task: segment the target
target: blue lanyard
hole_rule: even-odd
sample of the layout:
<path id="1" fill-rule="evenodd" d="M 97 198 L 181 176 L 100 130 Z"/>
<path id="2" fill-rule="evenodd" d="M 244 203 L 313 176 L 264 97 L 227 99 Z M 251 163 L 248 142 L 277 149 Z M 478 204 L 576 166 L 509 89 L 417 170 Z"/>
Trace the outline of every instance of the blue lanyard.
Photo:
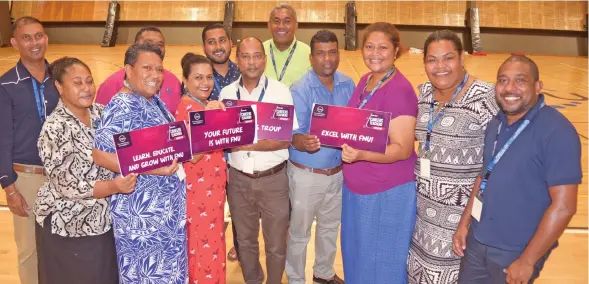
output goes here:
<path id="1" fill-rule="evenodd" d="M 262 100 L 265 94 L 265 91 L 268 86 L 268 78 L 266 78 L 264 87 L 258 99 L 258 102 L 262 102 Z M 240 89 L 239 90 L 239 85 L 242 85 L 242 79 L 240 79 L 239 84 L 237 87 L 237 90 L 236 95 L 238 100 L 241 100 Z"/>
<path id="2" fill-rule="evenodd" d="M 290 60 L 291 60 L 297 45 L 297 44 L 296 40 L 285 63 L 282 69 L 282 71 L 280 75 L 280 77 L 278 77 L 278 81 L 281 81 L 289 64 Z M 270 53 L 274 69 L 276 76 L 278 76 L 276 63 L 275 61 L 272 44 L 270 44 Z"/>
<path id="3" fill-rule="evenodd" d="M 186 95 L 188 96 L 195 101 L 201 105 L 206 108 L 206 104 L 201 100 L 197 98 L 191 94 L 187 91 L 186 90 Z"/>
<path id="4" fill-rule="evenodd" d="M 443 106 L 441 110 L 438 113 L 434 119 L 434 99 L 432 95 L 432 100 L 430 106 L 430 113 L 425 142 L 425 151 L 430 151 L 430 144 L 431 134 L 433 130 L 434 126 L 444 114 L 445 109 L 447 105 L 453 102 L 465 85 L 469 77 L 468 72 L 464 78 L 460 85 L 458 86 L 453 95 L 447 104 Z"/>
<path id="5" fill-rule="evenodd" d="M 362 101 L 362 97 L 367 88 L 370 77 L 368 79 L 361 94 L 360 94 L 358 106 L 359 109 L 362 109 L 375 93 L 387 79 L 388 79 L 394 74 L 396 70 L 396 66 L 393 66 L 377 84 L 369 94 L 370 95 L 366 96 Z"/>
<path id="6" fill-rule="evenodd" d="M 481 197 L 485 188 L 493 169 L 511 145 L 520 134 L 530 123 L 533 118 L 534 118 L 535 114 L 531 117 L 530 117 L 523 121 L 516 131 L 509 139 L 496 155 L 495 154 L 496 147 L 501 130 L 502 126 L 502 122 L 499 126 L 498 129 L 493 146 L 493 153 L 492 153 L 494 157 L 487 167 L 486 172 L 482 181 L 479 187 L 479 193 Z M 544 105 L 544 101 L 540 107 L 541 109 Z"/>
<path id="7" fill-rule="evenodd" d="M 165 108 L 159 97 L 155 94 L 152 98 L 160 111 L 168 123 L 174 122 L 174 120 L 169 113 Z M 124 82 L 124 86 L 130 90 L 136 95 L 141 96 L 134 88 L 132 88 L 130 84 L 125 80 Z"/>
<path id="8" fill-rule="evenodd" d="M 41 122 L 44 122 L 46 118 L 46 105 L 44 95 L 44 86 L 45 85 L 41 84 L 38 90 L 37 85 L 35 78 L 31 78 L 32 83 L 36 101 L 38 113 L 40 118 Z"/>

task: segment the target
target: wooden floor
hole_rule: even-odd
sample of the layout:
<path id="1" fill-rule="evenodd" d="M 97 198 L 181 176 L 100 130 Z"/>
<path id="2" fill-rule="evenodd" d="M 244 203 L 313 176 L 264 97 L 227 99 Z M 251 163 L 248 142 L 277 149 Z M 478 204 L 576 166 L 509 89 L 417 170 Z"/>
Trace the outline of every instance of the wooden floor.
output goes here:
<path id="1" fill-rule="evenodd" d="M 588 108 L 588 58 L 551 56 L 541 56 L 529 55 L 539 66 L 541 79 L 544 83 L 545 91 L 550 94 L 546 96 L 547 103 L 558 108 L 576 127 L 583 145 L 582 165 L 583 169 L 583 183 L 580 187 L 578 213 L 571 222 L 570 227 L 560 239 L 560 247 L 555 250 L 549 259 L 538 283 L 573 283 L 588 283 L 588 269 L 587 249 L 588 245 L 587 182 Z M 103 48 L 92 45 L 50 45 L 47 54 L 48 61 L 52 61 L 65 55 L 79 58 L 89 65 L 98 84 L 123 65 L 123 58 L 126 46 L 122 45 L 112 48 Z M 4 194 L 0 194 L 0 283 L 9 284 L 18 284 L 16 265 L 16 248 L 13 242 L 11 213 L 1 206 L 5 205 Z M 473 76 L 491 82 L 495 81 L 497 69 L 508 56 L 507 54 L 491 54 L 484 57 L 467 56 L 466 67 Z M 397 66 L 415 87 L 426 81 L 421 54 L 406 54 L 397 61 Z M 345 73 L 357 82 L 368 70 L 365 66 L 359 51 L 342 51 L 339 70 Z M 181 46 L 167 45 L 166 50 L 165 68 L 170 70 L 180 78 L 181 74 L 180 59 L 187 52 L 203 53 L 201 46 Z M 0 48 L 0 74 L 11 68 L 18 60 L 18 54 L 11 48 Z M 237 263 L 229 262 L 227 266 L 228 283 L 243 283 L 240 269 Z M 312 240 L 308 247 L 307 262 L 307 279 L 311 278 L 314 252 L 314 243 Z M 335 266 L 337 274 L 343 277 L 343 269 L 340 251 L 338 249 Z M 227 233 L 228 249 L 232 243 L 232 233 Z M 263 242 L 260 236 L 261 254 L 263 255 Z M 284 276 L 284 283 L 288 282 Z M 262 255 L 262 264 L 265 262 Z"/>

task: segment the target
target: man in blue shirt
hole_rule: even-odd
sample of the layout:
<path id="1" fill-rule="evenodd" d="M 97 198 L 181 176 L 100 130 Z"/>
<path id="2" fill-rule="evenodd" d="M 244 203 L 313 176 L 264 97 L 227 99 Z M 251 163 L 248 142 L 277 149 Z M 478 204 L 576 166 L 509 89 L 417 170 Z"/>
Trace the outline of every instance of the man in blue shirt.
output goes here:
<path id="1" fill-rule="evenodd" d="M 315 249 L 314 282 L 335 284 L 344 283 L 334 272 L 333 267 L 336 251 L 336 241 L 341 218 L 342 190 L 341 149 L 322 147 L 317 137 L 309 134 L 310 126 L 311 110 L 314 103 L 342 106 L 346 106 L 355 88 L 353 80 L 337 70 L 340 61 L 336 34 L 322 29 L 313 36 L 310 43 L 311 49 L 310 59 L 312 68 L 290 87 L 300 128 L 294 132 L 292 144 L 289 150 L 290 159 L 288 168 L 290 199 L 292 206 L 286 265 L 286 271 L 290 284 L 305 283 L 306 250 L 311 234 L 311 226 L 316 216 L 317 218 Z"/>
<path id="2" fill-rule="evenodd" d="M 220 93 L 223 88 L 239 79 L 241 74 L 237 65 L 230 60 L 230 56 L 232 48 L 231 36 L 229 35 L 228 31 L 224 25 L 219 23 L 213 23 L 204 28 L 202 34 L 203 50 L 207 58 L 213 62 L 214 88 L 208 100 L 218 100 Z M 236 231 L 232 221 L 233 240 L 234 246 L 228 253 L 227 258 L 231 261 L 237 260 L 237 251 L 238 245 Z M 228 154 L 225 153 L 226 160 L 228 160 Z"/>
<path id="3" fill-rule="evenodd" d="M 33 213 L 33 208 L 38 190 L 46 180 L 46 174 L 38 152 L 37 143 L 43 123 L 55 108 L 59 99 L 58 93 L 47 69 L 48 63 L 45 58 L 45 53 L 48 46 L 48 38 L 44 31 L 42 24 L 35 18 L 27 16 L 16 20 L 13 26 L 11 44 L 20 53 L 20 59 L 16 65 L 0 77 L 0 184 L 5 191 L 8 207 L 13 214 L 14 231 L 17 248 L 17 255 L 20 281 L 24 284 L 38 283 L 37 254 L 35 238 L 35 217 Z"/>
<path id="4" fill-rule="evenodd" d="M 503 63 L 498 72 L 496 87 L 496 98 L 501 108 L 496 118 L 487 125 L 485 139 L 483 169 L 473 188 L 470 198 L 453 239 L 453 249 L 456 254 L 463 257 L 459 277 L 459 283 L 529 283 L 536 279 L 550 253 L 558 244 L 557 240 L 566 228 L 576 211 L 578 185 L 582 180 L 581 161 L 581 144 L 575 128 L 560 112 L 545 104 L 538 68 L 532 60 L 524 56 L 512 56 Z"/>

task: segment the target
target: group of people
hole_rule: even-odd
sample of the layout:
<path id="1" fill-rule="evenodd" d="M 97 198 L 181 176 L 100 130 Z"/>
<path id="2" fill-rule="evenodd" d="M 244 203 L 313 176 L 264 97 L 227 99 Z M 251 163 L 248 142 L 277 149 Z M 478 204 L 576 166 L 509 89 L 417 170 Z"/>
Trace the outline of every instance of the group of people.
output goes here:
<path id="1" fill-rule="evenodd" d="M 204 56 L 189 52 L 181 59 L 182 80 L 164 68 L 165 40 L 159 28 L 142 28 L 124 55 L 124 67 L 96 87 L 90 68 L 77 58 L 63 57 L 49 64 L 45 57 L 48 39 L 39 20 L 25 16 L 14 21 L 12 44 L 20 53 L 20 61 L 0 79 L 0 180 L 13 216 L 21 283 L 226 283 L 224 208 L 226 197 L 231 213 L 234 247 L 227 255 L 229 260 L 239 260 L 245 283 L 281 283 L 284 271 L 290 283 L 305 283 L 306 255 L 313 225 L 316 221 L 313 282 L 321 284 L 345 283 L 333 270 L 340 228 L 345 281 L 350 284 L 379 283 L 526 283 L 536 280 L 544 264 L 576 210 L 577 186 L 582 181 L 580 142 L 574 127 L 563 115 L 545 103 L 537 65 L 526 56 L 511 56 L 499 67 L 496 84 L 490 84 L 466 72 L 463 46 L 457 35 L 445 29 L 431 33 L 424 45 L 424 67 L 429 81 L 417 87 L 419 94 L 394 63 L 403 53 L 399 32 L 391 23 L 377 22 L 365 28 L 361 49 L 363 61 L 370 71 L 356 83 L 338 69 L 340 58 L 337 36 L 329 30 L 318 31 L 307 45 L 294 37 L 298 26 L 295 9 L 282 3 L 271 10 L 268 25 L 273 37 L 264 42 L 253 36 L 244 37 L 236 46 L 236 64 L 230 60 L 233 43 L 225 26 L 215 23 L 202 30 Z M 188 122 L 189 111 L 223 108 L 223 98 L 295 105 L 292 141 L 261 140 L 252 145 L 194 155 L 190 162 L 178 163 L 142 174 L 121 176 L 112 135 L 178 121 Z M 317 137 L 309 134 L 312 104 L 316 103 L 388 112 L 392 114 L 386 153 L 367 152 L 344 145 L 340 148 L 323 146 Z M 266 276 L 259 259 L 260 218 L 265 246 Z"/>

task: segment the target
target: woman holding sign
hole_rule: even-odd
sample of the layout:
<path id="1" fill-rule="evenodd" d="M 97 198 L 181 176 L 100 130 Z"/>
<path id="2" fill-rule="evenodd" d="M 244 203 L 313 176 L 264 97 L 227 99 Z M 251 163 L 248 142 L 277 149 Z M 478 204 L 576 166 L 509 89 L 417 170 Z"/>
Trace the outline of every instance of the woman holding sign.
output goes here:
<path id="1" fill-rule="evenodd" d="M 408 261 L 408 273 L 410 283 L 421 283 L 432 274 L 436 275 L 437 283 L 456 283 L 461 259 L 452 252 L 452 237 L 457 227 L 475 181 L 482 168 L 484 136 L 487 123 L 492 120 L 498 111 L 493 85 L 471 76 L 466 72 L 462 44 L 459 38 L 453 31 L 441 30 L 431 34 L 425 42 L 424 51 L 424 65 L 429 81 L 420 86 L 418 121 L 416 128 L 416 137 L 419 142 L 418 153 L 419 158 L 415 166 L 418 186 L 417 197 L 417 218 Z"/>
<path id="2" fill-rule="evenodd" d="M 187 176 L 187 218 L 189 283 L 207 283 L 224 284 L 226 277 L 225 266 L 226 250 L 224 234 L 224 220 L 225 188 L 227 180 L 227 166 L 222 149 L 208 153 L 193 155 L 193 160 L 184 164 Z M 176 111 L 176 119 L 184 121 L 189 126 L 189 112 L 202 110 L 224 108 L 223 102 L 215 101 L 207 101 L 214 88 L 213 64 L 205 56 L 188 53 L 181 60 L 183 75 L 184 94 Z"/>
<path id="3" fill-rule="evenodd" d="M 135 192 L 129 195 L 115 194 L 111 199 L 111 207 L 121 283 L 186 283 L 188 274 L 186 244 L 186 188 L 185 175 L 175 160 L 172 165 L 138 175 Z M 96 163 L 115 172 L 120 173 L 115 147 L 114 134 L 168 124 L 175 121 L 158 96 L 163 77 L 162 54 L 159 48 L 143 44 L 134 44 L 125 52 L 125 86 L 106 106 L 102 115 L 102 121 L 96 133 L 95 146 L 93 153 Z M 141 143 L 136 143 L 133 147 L 141 147 Z"/>
<path id="4" fill-rule="evenodd" d="M 391 24 L 382 22 L 369 25 L 365 30 L 362 51 L 364 62 L 371 72 L 361 78 L 349 102 L 348 107 L 387 112 L 392 114 L 389 129 L 389 142 L 384 154 L 358 150 L 344 144 L 342 150 L 344 184 L 342 198 L 342 223 L 341 236 L 345 281 L 349 284 L 374 283 L 406 283 L 406 263 L 411 237 L 415 223 L 416 199 L 416 191 L 415 176 L 413 170 L 416 157 L 414 150 L 414 134 L 417 111 L 417 98 L 412 86 L 402 73 L 395 66 L 395 61 L 401 54 L 400 38 L 398 30 Z"/>
<path id="5" fill-rule="evenodd" d="M 108 197 L 113 194 L 133 192 L 136 181 L 136 175 L 120 176 L 112 180 L 112 172 L 93 163 L 91 152 L 95 132 L 104 106 L 93 103 L 96 89 L 90 69 L 81 60 L 65 57 L 54 61 L 49 68 L 50 72 L 60 96 L 60 100 L 56 108 L 45 122 L 38 141 L 39 152 L 49 179 L 39 190 L 34 210 L 37 223 L 36 234 L 40 283 L 51 284 L 85 283 L 108 284 L 118 284 L 118 276 L 116 255 Z"/>

